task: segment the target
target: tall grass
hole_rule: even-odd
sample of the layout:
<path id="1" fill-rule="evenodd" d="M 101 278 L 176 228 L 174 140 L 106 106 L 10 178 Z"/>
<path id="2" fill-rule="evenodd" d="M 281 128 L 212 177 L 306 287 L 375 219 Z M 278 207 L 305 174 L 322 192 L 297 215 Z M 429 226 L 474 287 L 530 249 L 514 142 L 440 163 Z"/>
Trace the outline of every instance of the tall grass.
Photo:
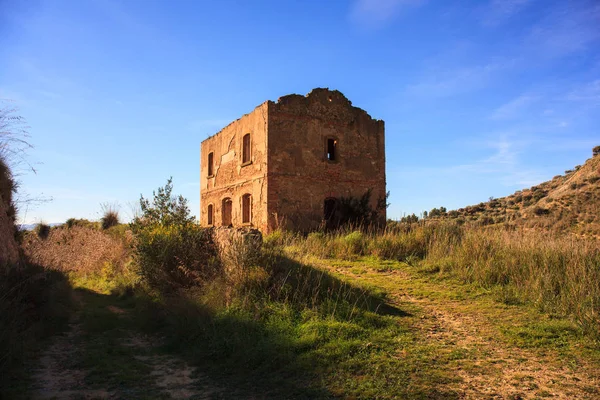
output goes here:
<path id="1" fill-rule="evenodd" d="M 584 330 L 600 336 L 600 241 L 530 230 L 508 230 L 439 222 L 430 224 L 408 224 L 403 227 L 382 232 L 342 231 L 330 233 L 311 233 L 307 237 L 295 236 L 287 241 L 289 250 L 298 254 L 311 254 L 318 257 L 350 259 L 366 255 L 403 261 L 409 264 L 427 264 L 433 270 L 451 274 L 465 281 L 477 283 L 486 287 L 498 286 L 513 294 L 523 301 L 531 302 L 543 310 L 569 316 L 581 325 Z"/>

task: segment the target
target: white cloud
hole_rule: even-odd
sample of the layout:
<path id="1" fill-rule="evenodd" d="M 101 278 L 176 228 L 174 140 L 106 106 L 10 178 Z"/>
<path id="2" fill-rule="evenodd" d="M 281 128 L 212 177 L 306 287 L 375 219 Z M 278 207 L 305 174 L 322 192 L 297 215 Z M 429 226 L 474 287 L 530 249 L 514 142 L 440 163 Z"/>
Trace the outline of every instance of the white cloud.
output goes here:
<path id="1" fill-rule="evenodd" d="M 496 120 L 511 119 L 516 118 L 521 116 L 523 112 L 527 110 L 529 106 L 538 100 L 538 97 L 533 95 L 522 95 L 504 104 L 492 112 L 491 118 Z"/>
<path id="2" fill-rule="evenodd" d="M 400 14 L 405 9 L 421 5 L 425 1 L 421 0 L 355 0 L 351 7 L 349 18 L 352 22 L 364 28 L 374 29 L 384 26 Z"/>

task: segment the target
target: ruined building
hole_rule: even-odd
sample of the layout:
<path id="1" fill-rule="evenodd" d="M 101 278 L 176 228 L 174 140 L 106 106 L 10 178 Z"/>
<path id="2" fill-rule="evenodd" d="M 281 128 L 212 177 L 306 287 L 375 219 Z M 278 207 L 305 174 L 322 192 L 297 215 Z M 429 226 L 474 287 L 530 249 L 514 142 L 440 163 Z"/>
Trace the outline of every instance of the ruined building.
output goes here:
<path id="1" fill-rule="evenodd" d="M 277 228 L 304 230 L 313 229 L 335 217 L 339 198 L 352 196 L 361 197 L 368 189 L 372 190 L 371 205 L 374 209 L 379 198 L 385 198 L 386 189 L 385 172 L 384 122 L 371 118 L 367 112 L 354 106 L 341 92 L 318 88 L 305 96 L 294 94 L 281 97 L 277 102 L 267 101 L 201 143 L 201 224 L 207 226 L 251 226 L 267 233 Z M 385 209 L 378 217 L 385 221 Z"/>

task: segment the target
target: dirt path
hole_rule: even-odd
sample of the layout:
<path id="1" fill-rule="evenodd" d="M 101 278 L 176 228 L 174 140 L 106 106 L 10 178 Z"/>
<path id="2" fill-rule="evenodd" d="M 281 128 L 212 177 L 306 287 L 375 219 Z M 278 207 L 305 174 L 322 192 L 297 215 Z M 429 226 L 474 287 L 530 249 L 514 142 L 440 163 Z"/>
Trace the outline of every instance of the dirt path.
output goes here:
<path id="1" fill-rule="evenodd" d="M 334 266 L 321 264 L 352 281 L 364 283 L 385 289 L 391 302 L 414 311 L 413 329 L 417 331 L 417 337 L 434 350 L 434 357 L 439 358 L 450 375 L 454 375 L 459 378 L 447 383 L 463 399 L 533 399 L 544 398 L 567 399 L 600 399 L 600 365 L 598 357 L 588 357 L 586 350 L 587 343 L 567 321 L 549 318 L 526 306 L 508 306 L 494 299 L 492 295 L 483 291 L 478 293 L 469 286 L 415 272 L 414 268 L 398 263 L 398 268 L 391 271 L 379 271 L 368 264 L 358 261 Z"/>
<path id="2" fill-rule="evenodd" d="M 130 399 L 134 398 L 153 399 L 205 399 L 222 398 L 225 391 L 216 385 L 207 377 L 179 358 L 161 350 L 161 340 L 141 334 L 132 329 L 128 321 L 130 316 L 128 311 L 116 305 L 108 304 L 110 297 L 90 293 L 84 294 L 75 291 L 75 299 L 78 304 L 78 310 L 74 315 L 67 331 L 61 335 L 54 337 L 47 349 L 41 354 L 38 365 L 32 373 L 31 399 Z"/>

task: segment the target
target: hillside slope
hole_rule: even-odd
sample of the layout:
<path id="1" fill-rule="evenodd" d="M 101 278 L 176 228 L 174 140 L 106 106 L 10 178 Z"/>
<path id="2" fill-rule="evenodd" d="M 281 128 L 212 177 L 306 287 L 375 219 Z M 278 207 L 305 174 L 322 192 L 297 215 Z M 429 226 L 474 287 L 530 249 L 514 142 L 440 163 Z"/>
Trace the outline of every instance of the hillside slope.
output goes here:
<path id="1" fill-rule="evenodd" d="M 528 227 L 539 227 L 553 230 L 566 231 L 593 236 L 600 236 L 600 146 L 593 149 L 593 157 L 587 160 L 584 164 L 555 177 L 551 180 L 530 188 L 518 191 L 511 195 L 475 205 L 448 212 L 444 217 L 468 221 L 475 221 L 483 225 L 503 223 Z"/>

